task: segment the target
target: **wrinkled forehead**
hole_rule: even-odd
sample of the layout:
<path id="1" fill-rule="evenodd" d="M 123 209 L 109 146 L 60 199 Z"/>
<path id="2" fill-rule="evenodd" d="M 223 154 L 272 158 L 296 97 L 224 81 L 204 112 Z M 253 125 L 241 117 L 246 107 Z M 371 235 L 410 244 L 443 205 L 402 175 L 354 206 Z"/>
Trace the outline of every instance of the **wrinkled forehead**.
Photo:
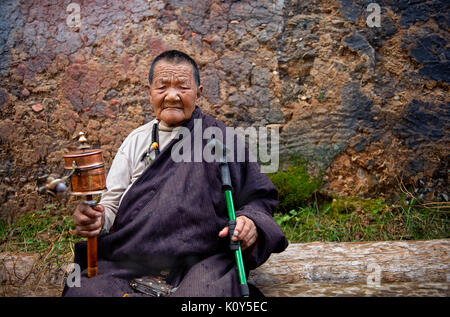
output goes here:
<path id="1" fill-rule="evenodd" d="M 169 79 L 188 80 L 194 80 L 194 73 L 192 65 L 184 62 L 180 63 L 176 63 L 163 60 L 157 62 L 154 69 L 153 81 L 163 78 Z"/>

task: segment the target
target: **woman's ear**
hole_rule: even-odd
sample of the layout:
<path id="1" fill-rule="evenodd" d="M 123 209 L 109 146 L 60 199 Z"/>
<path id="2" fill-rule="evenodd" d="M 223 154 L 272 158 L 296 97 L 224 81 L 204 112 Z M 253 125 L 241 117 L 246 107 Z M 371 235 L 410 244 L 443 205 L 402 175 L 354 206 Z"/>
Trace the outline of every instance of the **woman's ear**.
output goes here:
<path id="1" fill-rule="evenodd" d="M 200 85 L 197 89 L 197 96 L 196 94 L 197 99 L 200 98 L 203 88 L 204 87 Z"/>
<path id="2" fill-rule="evenodd" d="M 153 104 L 152 101 L 151 86 L 148 86 L 148 91 L 149 95 L 150 103 Z"/>

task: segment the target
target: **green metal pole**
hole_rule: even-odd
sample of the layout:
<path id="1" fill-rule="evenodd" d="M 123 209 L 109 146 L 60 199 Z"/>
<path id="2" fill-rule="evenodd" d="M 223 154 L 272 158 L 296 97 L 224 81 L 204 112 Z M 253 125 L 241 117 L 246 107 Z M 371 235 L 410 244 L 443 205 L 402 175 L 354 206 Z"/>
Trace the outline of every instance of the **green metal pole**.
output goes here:
<path id="1" fill-rule="evenodd" d="M 213 139 L 208 142 L 213 144 L 220 165 L 222 185 L 222 189 L 225 195 L 229 220 L 229 242 L 230 250 L 234 251 L 240 285 L 239 284 L 241 296 L 245 297 L 249 297 L 249 290 L 246 278 L 240 241 L 232 241 L 232 236 L 236 223 L 236 219 L 232 193 L 232 189 L 233 189 L 231 177 L 226 155 L 227 151 L 226 147 L 220 141 Z M 218 155 L 222 154 L 222 156 Z"/>
<path id="2" fill-rule="evenodd" d="M 243 261 L 242 253 L 240 243 L 239 241 L 237 250 L 235 250 L 235 257 L 237 265 L 238 274 L 241 286 L 241 292 L 243 288 L 247 289 L 247 291 L 244 291 L 243 297 L 248 297 L 248 288 Z M 230 221 L 234 221 L 236 220 L 234 207 L 232 195 L 231 190 L 225 190 L 225 194 L 228 212 L 229 217 Z"/>

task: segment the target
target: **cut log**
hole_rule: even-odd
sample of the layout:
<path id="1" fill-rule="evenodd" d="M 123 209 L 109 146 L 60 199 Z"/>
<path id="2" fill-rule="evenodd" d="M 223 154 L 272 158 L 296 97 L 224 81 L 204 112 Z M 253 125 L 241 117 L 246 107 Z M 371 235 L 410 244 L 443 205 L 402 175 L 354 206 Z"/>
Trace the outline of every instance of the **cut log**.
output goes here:
<path id="1" fill-rule="evenodd" d="M 281 297 L 314 296 L 449 296 L 450 274 L 450 261 L 449 257 L 450 239 L 443 240 L 366 242 L 350 243 L 320 242 L 292 244 L 282 253 L 273 255 L 260 267 L 250 273 L 249 282 L 259 287 L 266 296 Z M 36 255 L 0 253 L 0 296 L 60 296 L 64 283 L 64 268 L 53 263 L 43 264 Z"/>
<path id="2" fill-rule="evenodd" d="M 250 274 L 249 281 L 259 287 L 266 296 L 442 296 L 449 296 L 450 268 L 449 252 L 450 248 L 450 240 L 415 241 L 356 242 L 352 243 L 319 242 L 292 244 L 282 253 L 272 255 L 267 262 Z"/>

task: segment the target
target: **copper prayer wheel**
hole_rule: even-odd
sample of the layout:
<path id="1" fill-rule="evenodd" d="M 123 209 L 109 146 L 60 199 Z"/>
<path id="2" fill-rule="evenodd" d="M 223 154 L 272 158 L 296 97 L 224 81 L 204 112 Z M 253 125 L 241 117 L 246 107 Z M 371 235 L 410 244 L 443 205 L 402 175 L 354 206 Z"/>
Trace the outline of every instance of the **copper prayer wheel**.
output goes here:
<path id="1" fill-rule="evenodd" d="M 105 164 L 103 158 L 101 149 L 84 149 L 63 155 L 64 161 L 64 170 L 74 171 L 71 177 L 71 184 L 72 188 L 71 193 L 73 195 L 95 195 L 100 194 L 106 191 L 105 170 Z"/>
<path id="2" fill-rule="evenodd" d="M 73 152 L 63 155 L 64 163 L 64 169 L 70 172 L 71 194 L 80 196 L 85 195 L 87 200 L 83 202 L 93 208 L 97 203 L 92 196 L 106 192 L 105 164 L 103 158 L 101 149 L 91 149 L 83 132 L 79 132 L 79 144 L 78 151 Z M 88 277 L 92 277 L 96 276 L 98 271 L 97 264 L 97 237 L 88 238 L 87 245 Z"/>

